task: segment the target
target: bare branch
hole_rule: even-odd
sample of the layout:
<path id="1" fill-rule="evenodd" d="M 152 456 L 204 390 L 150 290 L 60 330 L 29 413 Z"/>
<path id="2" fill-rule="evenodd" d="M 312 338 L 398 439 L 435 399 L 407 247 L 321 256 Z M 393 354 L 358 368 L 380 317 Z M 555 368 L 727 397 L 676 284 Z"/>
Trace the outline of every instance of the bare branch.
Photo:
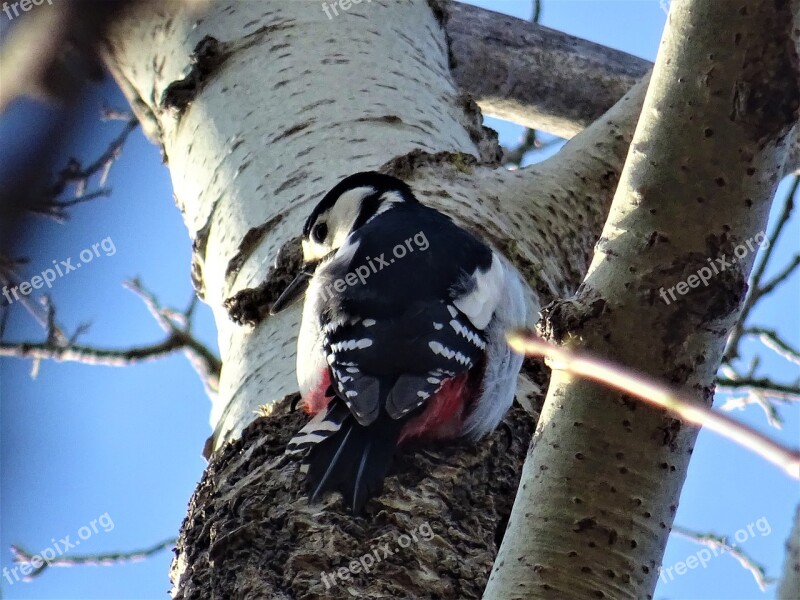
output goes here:
<path id="1" fill-rule="evenodd" d="M 105 186 L 108 175 L 112 166 L 121 154 L 124 145 L 130 135 L 138 126 L 138 120 L 129 113 L 126 118 L 126 123 L 121 132 L 111 141 L 106 149 L 94 160 L 88 166 L 83 167 L 80 162 L 73 158 L 69 160 L 66 166 L 58 173 L 52 186 L 47 190 L 29 206 L 29 211 L 52 218 L 59 222 L 64 222 L 68 217 L 66 209 L 91 200 L 111 196 L 111 189 Z M 75 197 L 70 199 L 57 200 L 71 184 L 75 189 Z M 87 192 L 91 178 L 99 174 L 98 189 L 91 192 Z M 104 120 L 113 120 L 104 116 L 110 113 L 106 110 L 103 114 Z M 114 114 L 114 120 L 121 116 Z"/>
<path id="2" fill-rule="evenodd" d="M 733 396 L 727 399 L 725 403 L 719 407 L 721 411 L 743 410 L 748 405 L 753 404 L 761 408 L 764 412 L 769 425 L 777 429 L 782 429 L 783 424 L 783 420 L 774 402 L 762 393 L 756 392 L 751 392 L 742 396 Z"/>
<path id="3" fill-rule="evenodd" d="M 142 299 L 151 314 L 163 330 L 180 339 L 184 353 L 203 382 L 208 394 L 214 394 L 218 390 L 221 361 L 204 345 L 192 336 L 190 332 L 192 314 L 196 305 L 195 295 L 184 313 L 179 313 L 169 308 L 162 308 L 153 294 L 145 290 L 138 279 L 125 281 L 124 286 Z"/>
<path id="4" fill-rule="evenodd" d="M 521 143 L 515 148 L 503 148 L 503 165 L 507 167 L 515 167 L 519 168 L 528 152 L 544 148 L 544 147 L 553 143 L 543 144 L 538 138 L 536 129 L 528 127 L 526 128 Z M 531 23 L 537 24 L 541 16 L 542 8 L 541 0 L 533 0 Z M 558 137 L 554 141 L 561 141 Z"/>
<path id="5" fill-rule="evenodd" d="M 32 553 L 17 545 L 12 545 L 10 549 L 13 555 L 14 562 L 18 564 L 28 564 L 33 570 L 22 580 L 29 581 L 40 575 L 48 567 L 69 567 L 82 565 L 101 566 L 111 566 L 127 562 L 138 562 L 146 559 L 163 550 L 172 548 L 176 542 L 176 538 L 170 538 L 143 549 L 126 552 L 118 552 L 82 555 L 62 555 L 46 561 L 40 556 Z"/>
<path id="6" fill-rule="evenodd" d="M 48 333 L 48 339 L 55 339 L 62 343 L 67 337 L 55 321 L 54 316 L 48 313 L 49 300 L 45 299 L 39 307 L 29 296 L 22 295 L 18 301 L 33 318 Z M 0 285 L 11 288 L 18 287 L 21 277 L 16 268 L 28 261 L 24 258 L 12 259 L 0 253 Z M 10 305 L 6 305 L 6 310 L 10 314 Z M 0 335 L 0 340 L 4 336 Z"/>
<path id="7" fill-rule="evenodd" d="M 767 265 L 777 242 L 791 216 L 794 206 L 794 198 L 800 188 L 800 176 L 796 176 L 794 181 L 785 198 L 782 210 L 773 231 L 767 238 L 765 250 L 754 267 L 750 280 L 750 286 L 737 323 L 729 336 L 723 358 L 723 363 L 729 363 L 739 356 L 739 345 L 746 323 L 755 304 L 764 295 L 762 291 L 762 280 Z"/>
<path id="8" fill-rule="evenodd" d="M 765 296 L 774 290 L 777 286 L 788 278 L 793 272 L 798 265 L 800 265 L 800 254 L 796 254 L 785 268 L 771 280 L 758 288 L 756 300 Z"/>
<path id="9" fill-rule="evenodd" d="M 800 352 L 781 338 L 776 331 L 769 329 L 755 327 L 746 329 L 742 333 L 743 336 L 755 336 L 767 347 L 773 350 L 779 355 L 787 360 L 800 366 Z"/>
<path id="10" fill-rule="evenodd" d="M 519 330 L 507 334 L 509 344 L 517 351 L 528 355 L 545 357 L 551 364 L 551 368 L 565 371 L 628 393 L 645 401 L 673 412 L 686 422 L 708 428 L 750 450 L 779 467 L 793 478 L 800 479 L 800 451 L 784 447 L 748 426 L 710 409 L 672 390 L 650 377 L 636 373 L 624 367 L 581 353 L 571 351 L 551 344 L 538 337 L 533 331 Z"/>
<path id="11" fill-rule="evenodd" d="M 161 358 L 183 348 L 183 341 L 177 336 L 170 336 L 162 342 L 152 345 L 134 347 L 126 349 L 108 349 L 74 344 L 64 345 L 47 342 L 36 343 L 28 342 L 0 342 L 0 356 L 24 359 L 28 358 L 36 360 L 52 360 L 64 362 L 78 362 L 89 365 L 116 366 L 126 366 L 139 362 Z"/>
<path id="12" fill-rule="evenodd" d="M 484 114 L 500 118 L 534 129 L 548 132 L 567 140 L 596 120 L 628 92 L 635 82 L 642 78 L 653 66 L 649 61 L 532 23 L 483 9 L 455 2 L 446 26 L 456 64 L 453 74 L 458 85 L 474 97 Z M 788 149 L 783 171 L 785 175 L 800 174 L 800 125 L 788 137 Z"/>
<path id="13" fill-rule="evenodd" d="M 800 386 L 783 384 L 775 382 L 768 378 L 756 378 L 748 377 L 737 379 L 724 378 L 717 378 L 717 385 L 718 389 L 735 390 L 744 390 L 765 393 L 784 401 L 800 401 Z"/>
<path id="14" fill-rule="evenodd" d="M 705 533 L 698 532 L 686 529 L 679 526 L 674 526 L 672 532 L 695 543 L 711 548 L 716 556 L 718 552 L 728 554 L 739 562 L 741 566 L 751 573 L 756 583 L 762 591 L 766 591 L 766 587 L 774 583 L 774 579 L 766 576 L 765 568 L 755 560 L 734 544 L 729 543 L 727 536 L 719 536 L 711 532 Z"/>
<path id="15" fill-rule="evenodd" d="M 34 359 L 33 373 L 35 377 L 39 361 L 48 360 L 78 362 L 89 365 L 122 366 L 162 358 L 177 351 L 183 351 L 204 383 L 207 393 L 214 394 L 218 390 L 221 362 L 212 352 L 191 334 L 191 315 L 196 305 L 196 300 L 191 301 L 186 311 L 180 313 L 172 309 L 161 307 L 155 297 L 144 289 L 137 279 L 123 284 L 141 298 L 159 325 L 169 335 L 163 340 L 155 344 L 124 349 L 112 349 L 76 344 L 77 338 L 88 330 L 88 324 L 80 325 L 71 336 L 66 336 L 56 323 L 54 307 L 48 297 L 43 300 L 45 315 L 39 315 L 42 324 L 46 331 L 46 340 L 42 342 L 14 342 L 0 341 L 0 356 Z"/>

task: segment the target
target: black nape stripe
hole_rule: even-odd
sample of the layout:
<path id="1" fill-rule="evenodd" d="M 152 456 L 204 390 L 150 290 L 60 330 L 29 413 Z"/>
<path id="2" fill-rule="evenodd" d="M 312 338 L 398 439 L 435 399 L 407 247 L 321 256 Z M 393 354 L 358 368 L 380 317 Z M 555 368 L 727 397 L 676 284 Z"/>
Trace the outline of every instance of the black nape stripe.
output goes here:
<path id="1" fill-rule="evenodd" d="M 406 202 L 418 203 L 410 187 L 400 179 L 374 171 L 361 172 L 348 176 L 327 192 L 309 216 L 304 225 L 303 236 L 307 238 L 319 215 L 331 208 L 342 194 L 349 190 L 361 187 L 374 187 L 378 199 L 382 193 L 393 191 L 399 193 Z"/>

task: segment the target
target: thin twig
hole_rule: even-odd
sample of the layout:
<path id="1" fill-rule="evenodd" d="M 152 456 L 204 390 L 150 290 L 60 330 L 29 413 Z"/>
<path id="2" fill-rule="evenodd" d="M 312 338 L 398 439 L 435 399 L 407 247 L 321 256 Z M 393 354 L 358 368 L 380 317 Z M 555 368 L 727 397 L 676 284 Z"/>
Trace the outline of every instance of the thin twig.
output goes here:
<path id="1" fill-rule="evenodd" d="M 790 276 L 800 263 L 800 255 L 795 255 L 786 267 L 771 280 L 758 288 L 756 300 L 772 292 L 776 287 Z"/>
<path id="2" fill-rule="evenodd" d="M 766 268 L 778 240 L 794 209 L 794 198 L 800 188 L 800 176 L 796 176 L 785 198 L 783 208 L 773 231 L 767 238 L 768 242 L 760 258 L 755 265 L 751 275 L 748 293 L 743 304 L 739 319 L 729 336 L 723 356 L 723 362 L 729 363 L 739 356 L 739 346 L 743 331 L 752 309 L 758 300 L 764 295 L 761 282 Z M 778 284 L 774 279 L 771 283 Z"/>
<path id="3" fill-rule="evenodd" d="M 69 159 L 66 166 L 58 172 L 52 185 L 46 190 L 42 192 L 42 198 L 32 203 L 29 208 L 31 212 L 52 218 L 58 222 L 64 222 L 68 219 L 67 209 L 94 199 L 111 196 L 111 190 L 105 186 L 108 175 L 112 166 L 121 154 L 122 148 L 130 135 L 138 125 L 137 119 L 129 113 L 125 117 L 126 122 L 121 132 L 112 140 L 104 151 L 86 167 L 82 167 L 80 162 L 73 158 Z M 57 200 L 70 184 L 74 186 L 75 192 L 74 197 L 66 200 Z M 89 180 L 99 173 L 98 189 L 91 192 L 86 191 L 89 186 Z M 114 114 L 117 119 L 122 116 L 105 110 L 104 117 Z"/>
<path id="4" fill-rule="evenodd" d="M 196 299 L 191 301 L 188 308 L 182 314 L 170 308 L 161 307 L 154 295 L 145 290 L 138 278 L 124 282 L 123 286 L 130 290 L 142 300 L 161 328 L 173 336 L 177 336 L 183 342 L 182 349 L 187 358 L 204 383 L 207 393 L 212 394 L 217 392 L 219 384 L 219 377 L 221 370 L 221 361 L 204 345 L 191 335 L 190 331 L 192 314 L 196 305 Z"/>
<path id="5" fill-rule="evenodd" d="M 76 343 L 77 338 L 88 330 L 88 325 L 82 323 L 71 336 L 67 337 L 56 324 L 55 309 L 48 299 L 45 300 L 45 315 L 40 318 L 47 333 L 45 342 L 16 342 L 0 341 L 0 356 L 34 360 L 34 375 L 40 360 L 66 361 L 92 365 L 115 366 L 127 366 L 135 363 L 158 359 L 177 351 L 182 351 L 200 376 L 210 396 L 218 391 L 221 361 L 191 333 L 191 315 L 197 303 L 192 300 L 184 313 L 161 307 L 155 297 L 144 289 L 137 279 L 123 284 L 142 299 L 151 314 L 167 335 L 163 341 L 154 344 L 123 349 L 110 349 Z"/>
<path id="6" fill-rule="evenodd" d="M 552 368 L 566 371 L 626 392 L 646 401 L 671 411 L 687 422 L 708 428 L 750 450 L 782 469 L 793 478 L 800 479 L 800 451 L 784 447 L 753 429 L 718 412 L 712 410 L 668 388 L 654 379 L 634 372 L 624 367 L 603 360 L 555 346 L 545 341 L 529 330 L 516 330 L 507 334 L 508 343 L 517 351 L 528 355 L 543 356 L 553 363 Z"/>
<path id="7" fill-rule="evenodd" d="M 800 366 L 800 352 L 782 339 L 775 330 L 754 327 L 745 329 L 742 333 L 743 336 L 755 336 L 767 347 L 774 351 L 783 358 Z"/>
<path id="8" fill-rule="evenodd" d="M 748 377 L 733 379 L 723 377 L 717 379 L 717 389 L 759 391 L 787 402 L 796 401 L 800 401 L 800 386 L 783 384 L 775 382 L 768 378 L 756 378 Z"/>
<path id="9" fill-rule="evenodd" d="M 727 536 L 719 536 L 713 533 L 702 533 L 686 529 L 678 526 L 673 526 L 672 532 L 695 543 L 711 548 L 716 556 L 718 551 L 724 554 L 728 554 L 737 560 L 741 566 L 750 572 L 762 592 L 766 590 L 767 587 L 775 582 L 774 578 L 767 577 L 765 568 L 735 545 L 728 542 Z"/>
<path id="10" fill-rule="evenodd" d="M 38 576 L 48 567 L 69 567 L 81 565 L 102 566 L 110 566 L 126 562 L 136 562 L 144 560 L 161 551 L 174 547 L 177 538 L 169 538 L 150 547 L 129 552 L 116 552 L 100 554 L 82 555 L 62 555 L 46 561 L 40 556 L 32 553 L 15 544 L 10 547 L 15 563 L 30 565 L 33 571 L 24 577 L 24 581 L 29 581 Z"/>
<path id="11" fill-rule="evenodd" d="M 729 412 L 733 410 L 742 410 L 747 406 L 753 404 L 759 407 L 764 411 L 768 425 L 778 429 L 782 429 L 783 423 L 783 419 L 774 403 L 772 402 L 762 394 L 752 392 L 742 396 L 733 396 L 727 399 L 719 408 L 722 412 Z"/>

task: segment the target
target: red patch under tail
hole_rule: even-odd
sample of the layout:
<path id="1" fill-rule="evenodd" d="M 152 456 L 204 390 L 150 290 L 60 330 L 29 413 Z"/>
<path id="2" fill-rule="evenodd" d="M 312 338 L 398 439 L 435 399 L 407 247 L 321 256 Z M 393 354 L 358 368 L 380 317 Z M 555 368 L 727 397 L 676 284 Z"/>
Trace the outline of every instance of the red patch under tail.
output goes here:
<path id="1" fill-rule="evenodd" d="M 469 373 L 464 373 L 446 381 L 435 395 L 429 399 L 423 412 L 406 423 L 400 434 L 399 443 L 412 438 L 433 439 L 444 439 L 457 437 L 463 426 L 466 399 L 469 394 L 468 377 Z"/>
<path id="2" fill-rule="evenodd" d="M 309 414 L 313 416 L 322 411 L 326 408 L 333 396 L 326 395 L 331 384 L 330 369 L 324 369 L 321 382 L 308 393 L 303 399 L 303 409 Z"/>

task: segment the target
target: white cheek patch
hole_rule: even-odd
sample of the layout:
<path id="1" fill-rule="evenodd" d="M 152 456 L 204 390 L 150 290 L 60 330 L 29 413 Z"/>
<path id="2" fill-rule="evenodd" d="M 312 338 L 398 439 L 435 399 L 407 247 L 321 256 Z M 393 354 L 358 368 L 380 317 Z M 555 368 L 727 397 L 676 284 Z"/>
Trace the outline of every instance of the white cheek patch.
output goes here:
<path id="1" fill-rule="evenodd" d="M 330 252 L 330 248 L 323 244 L 319 244 L 309 240 L 302 240 L 301 244 L 303 252 L 304 262 L 308 263 L 322 258 Z"/>
<path id="2" fill-rule="evenodd" d="M 470 292 L 454 300 L 453 304 L 470 319 L 471 323 L 479 330 L 484 330 L 489 323 L 504 291 L 505 279 L 505 268 L 497 256 L 493 255 L 492 263 L 490 269 L 484 272 L 477 268 L 470 278 L 474 286 Z"/>
<path id="3" fill-rule="evenodd" d="M 375 193 L 375 189 L 369 185 L 363 187 L 355 188 L 344 193 L 337 199 L 335 204 L 331 209 L 328 221 L 329 235 L 327 241 L 331 248 L 336 248 L 343 244 L 347 236 L 352 232 L 352 228 L 359 215 L 364 198 Z"/>

